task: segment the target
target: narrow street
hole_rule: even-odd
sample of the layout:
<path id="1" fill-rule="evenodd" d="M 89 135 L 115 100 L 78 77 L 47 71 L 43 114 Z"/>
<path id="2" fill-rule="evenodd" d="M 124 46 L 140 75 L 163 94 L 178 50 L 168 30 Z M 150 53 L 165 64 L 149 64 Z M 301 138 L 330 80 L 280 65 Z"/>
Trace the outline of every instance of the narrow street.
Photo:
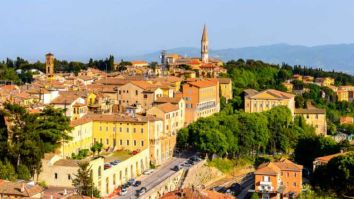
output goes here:
<path id="1" fill-rule="evenodd" d="M 153 188 L 159 184 L 164 180 L 176 172 L 170 169 L 177 165 L 178 165 L 185 161 L 188 158 L 180 158 L 174 157 L 165 164 L 161 166 L 157 169 L 150 175 L 143 175 L 141 176 L 137 179 L 135 180 L 139 180 L 143 183 L 141 185 L 137 187 L 131 186 L 127 189 L 127 194 L 123 196 L 117 196 L 113 198 L 125 199 L 129 199 L 138 198 L 137 195 L 137 191 L 143 187 L 145 187 L 148 191 Z"/>

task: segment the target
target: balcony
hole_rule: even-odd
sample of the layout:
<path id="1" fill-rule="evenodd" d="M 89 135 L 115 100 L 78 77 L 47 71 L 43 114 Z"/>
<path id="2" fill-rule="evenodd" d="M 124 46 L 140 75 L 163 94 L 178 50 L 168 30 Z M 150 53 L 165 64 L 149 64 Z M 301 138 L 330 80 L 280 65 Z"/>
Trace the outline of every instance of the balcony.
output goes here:
<path id="1" fill-rule="evenodd" d="M 258 192 L 266 193 L 273 192 L 275 191 L 273 186 L 271 186 L 271 182 L 266 182 L 263 181 L 259 184 L 261 185 L 256 188 L 258 188 Z M 265 185 L 266 183 L 268 185 Z M 264 182 L 265 184 L 263 184 Z"/>
<path id="2" fill-rule="evenodd" d="M 261 181 L 260 183 L 261 187 L 262 185 L 267 186 L 271 186 L 272 184 L 272 182 L 268 181 Z"/>

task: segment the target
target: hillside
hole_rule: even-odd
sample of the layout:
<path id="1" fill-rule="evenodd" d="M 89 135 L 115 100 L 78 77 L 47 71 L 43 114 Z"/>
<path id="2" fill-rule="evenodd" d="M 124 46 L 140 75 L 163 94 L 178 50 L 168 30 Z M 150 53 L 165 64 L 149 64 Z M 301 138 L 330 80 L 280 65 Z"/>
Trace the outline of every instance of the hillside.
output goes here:
<path id="1" fill-rule="evenodd" d="M 290 45 L 284 44 L 274 44 L 276 45 L 271 45 L 255 47 L 235 48 L 215 50 L 211 49 L 209 54 L 213 57 L 217 57 L 225 61 L 238 58 L 249 59 L 262 60 L 265 62 L 280 64 L 284 62 L 293 65 L 304 65 L 312 67 L 320 67 L 327 70 L 331 70 L 342 71 L 347 73 L 354 74 L 354 44 L 346 44 L 326 45 L 309 47 L 305 46 Z M 177 53 L 186 56 L 194 57 L 195 56 L 199 56 L 200 52 L 199 48 L 176 48 L 167 50 L 170 53 Z M 159 51 L 147 54 L 127 57 L 123 57 L 130 60 L 135 59 L 142 59 L 150 61 L 158 61 L 160 53 Z"/>

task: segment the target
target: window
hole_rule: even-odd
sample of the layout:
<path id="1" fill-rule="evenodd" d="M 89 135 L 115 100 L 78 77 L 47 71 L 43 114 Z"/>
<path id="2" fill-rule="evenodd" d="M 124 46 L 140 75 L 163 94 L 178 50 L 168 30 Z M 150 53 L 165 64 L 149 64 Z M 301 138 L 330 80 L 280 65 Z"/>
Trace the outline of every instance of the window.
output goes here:
<path id="1" fill-rule="evenodd" d="M 101 175 L 101 166 L 99 166 L 98 169 L 98 176 L 100 179 Z"/>
<path id="2" fill-rule="evenodd" d="M 126 141 L 127 145 L 128 147 L 129 145 L 129 140 Z"/>
<path id="3" fill-rule="evenodd" d="M 71 180 L 71 176 L 72 175 L 68 174 L 68 180 Z"/>
<path id="4" fill-rule="evenodd" d="M 137 91 L 136 89 L 135 94 L 138 95 L 138 90 Z"/>
<path id="5" fill-rule="evenodd" d="M 145 93 L 144 96 L 145 100 L 147 97 L 147 95 Z"/>
<path id="6" fill-rule="evenodd" d="M 136 133 L 136 128 L 133 128 L 133 132 Z"/>
<path id="7" fill-rule="evenodd" d="M 116 185 L 116 174 L 113 174 L 113 185 Z"/>
<path id="8" fill-rule="evenodd" d="M 109 145 L 109 139 L 106 139 L 106 144 Z"/>
<path id="9" fill-rule="evenodd" d="M 122 127 L 121 128 L 120 126 L 119 131 L 122 132 Z"/>
<path id="10" fill-rule="evenodd" d="M 319 118 L 317 113 L 316 115 L 316 119 L 318 119 Z"/>
<path id="11" fill-rule="evenodd" d="M 120 145 L 122 145 L 122 140 L 120 140 Z"/>
<path id="12" fill-rule="evenodd" d="M 99 127 L 100 131 L 102 131 L 102 126 Z"/>
<path id="13" fill-rule="evenodd" d="M 294 181 L 293 186 L 296 187 L 296 182 L 295 183 Z"/>
<path id="14" fill-rule="evenodd" d="M 54 178 L 57 179 L 58 178 L 58 174 L 56 173 L 55 172 Z"/>
<path id="15" fill-rule="evenodd" d="M 129 133 L 129 128 L 126 129 L 127 133 Z"/>
<path id="16" fill-rule="evenodd" d="M 142 139 L 141 144 L 142 148 L 144 145 L 144 141 Z"/>
<path id="17" fill-rule="evenodd" d="M 263 176 L 263 181 L 267 182 L 271 181 L 270 180 L 269 176 Z"/>
<path id="18" fill-rule="evenodd" d="M 295 171 L 294 176 L 295 177 L 297 177 L 297 173 Z"/>
<path id="19" fill-rule="evenodd" d="M 142 129 L 141 127 L 141 133 L 145 132 L 144 131 L 143 127 Z"/>
<path id="20" fill-rule="evenodd" d="M 134 140 L 134 146 L 136 146 L 136 140 Z"/>

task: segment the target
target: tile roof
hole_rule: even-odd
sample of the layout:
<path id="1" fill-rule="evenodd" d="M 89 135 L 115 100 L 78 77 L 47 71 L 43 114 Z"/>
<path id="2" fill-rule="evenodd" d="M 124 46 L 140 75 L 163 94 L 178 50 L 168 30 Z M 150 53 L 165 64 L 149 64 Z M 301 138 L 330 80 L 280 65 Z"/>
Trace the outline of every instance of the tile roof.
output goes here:
<path id="1" fill-rule="evenodd" d="M 163 199 L 235 199 L 235 197 L 230 195 L 228 195 L 214 191 L 208 190 L 202 190 L 187 188 L 185 188 L 181 190 L 178 190 L 167 193 L 160 198 Z"/>
<path id="2" fill-rule="evenodd" d="M 268 90 L 264 90 L 260 92 L 258 92 L 252 95 L 248 95 L 247 97 L 253 99 L 264 99 L 261 97 L 258 96 L 264 93 L 266 93 L 275 97 L 275 98 L 282 99 L 290 99 L 294 97 L 295 97 L 295 95 L 288 93 L 272 89 L 266 89 Z"/>
<path id="3" fill-rule="evenodd" d="M 41 193 L 44 191 L 44 188 L 38 185 L 32 185 L 28 183 L 22 182 L 13 182 L 1 180 L 0 183 L 0 195 L 5 196 L 11 196 L 15 197 L 28 198 Z"/>
<path id="4" fill-rule="evenodd" d="M 312 108 L 308 108 L 306 109 L 295 109 L 294 112 L 296 114 L 325 114 L 326 112 L 326 110 L 324 109 Z"/>
<path id="5" fill-rule="evenodd" d="M 200 80 L 196 81 L 186 82 L 189 84 L 196 87 L 203 88 L 215 86 L 217 85 L 217 82 L 215 82 L 207 80 Z"/>
<path id="6" fill-rule="evenodd" d="M 179 110 L 178 105 L 174 105 L 170 103 L 163 103 L 165 104 L 161 104 L 156 107 L 158 108 L 164 112 L 165 113 L 174 112 L 172 111 L 177 111 Z"/>
<path id="7" fill-rule="evenodd" d="M 281 171 L 302 171 L 303 166 L 294 163 L 289 160 L 285 159 L 281 159 L 281 160 L 274 162 L 270 162 L 261 164 L 257 169 L 255 172 L 255 174 L 261 174 L 276 175 Z"/>
<path id="8" fill-rule="evenodd" d="M 172 104 L 178 104 L 182 99 L 182 97 L 172 97 L 174 98 L 166 97 L 160 97 L 156 99 L 155 102 L 156 103 L 166 103 L 168 102 Z"/>
<path id="9" fill-rule="evenodd" d="M 231 81 L 231 79 L 229 78 L 218 78 L 219 83 L 222 84 L 229 84 Z"/>
<path id="10" fill-rule="evenodd" d="M 346 152 L 342 153 L 338 153 L 325 156 L 319 157 L 318 157 L 314 160 L 320 162 L 324 163 L 328 163 L 332 158 L 337 157 L 343 155 L 347 154 L 346 153 Z"/>
<path id="11" fill-rule="evenodd" d="M 80 97 L 79 95 L 73 93 L 69 94 L 61 95 L 55 98 L 51 103 L 52 104 L 62 104 L 60 105 L 65 104 L 69 105 L 71 104 Z"/>

